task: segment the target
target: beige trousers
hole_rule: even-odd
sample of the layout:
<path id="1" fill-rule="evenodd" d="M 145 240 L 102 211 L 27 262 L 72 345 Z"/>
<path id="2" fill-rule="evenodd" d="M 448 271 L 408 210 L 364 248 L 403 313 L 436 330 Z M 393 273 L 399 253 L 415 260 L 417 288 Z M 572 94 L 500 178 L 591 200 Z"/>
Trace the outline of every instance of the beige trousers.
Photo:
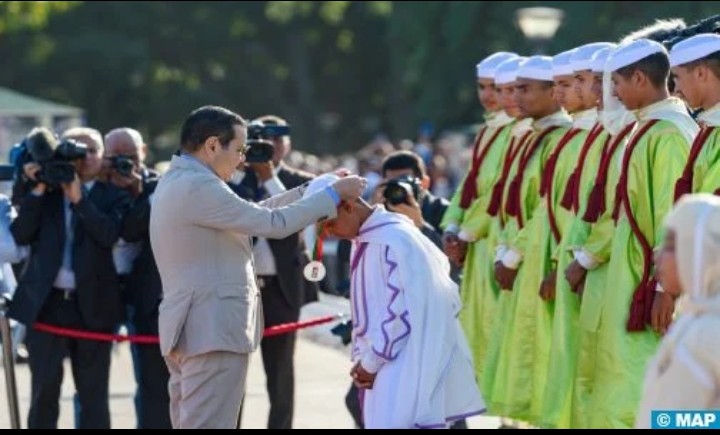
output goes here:
<path id="1" fill-rule="evenodd" d="M 236 429 L 238 415 L 244 392 L 249 360 L 249 355 L 223 351 L 218 351 L 187 357 L 174 353 L 165 357 L 170 375 L 169 383 L 170 413 L 173 429 Z"/>

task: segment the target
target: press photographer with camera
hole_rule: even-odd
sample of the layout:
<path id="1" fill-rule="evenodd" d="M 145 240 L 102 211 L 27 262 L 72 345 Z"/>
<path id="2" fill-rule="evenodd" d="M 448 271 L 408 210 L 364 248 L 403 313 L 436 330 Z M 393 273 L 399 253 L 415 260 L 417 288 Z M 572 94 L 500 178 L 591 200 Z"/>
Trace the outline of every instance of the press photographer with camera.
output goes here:
<path id="1" fill-rule="evenodd" d="M 445 199 L 434 196 L 428 189 L 430 182 L 423 160 L 419 155 L 411 151 L 395 151 L 386 157 L 382 164 L 383 188 L 383 196 L 385 204 L 388 210 L 403 214 L 410 218 L 421 231 L 437 245 L 441 246 L 442 229 L 440 227 L 440 222 L 450 203 Z"/>
<path id="2" fill-rule="evenodd" d="M 256 273 L 261 293 L 265 323 L 268 327 L 299 320 L 301 307 L 305 304 L 317 300 L 318 284 L 304 279 L 303 270 L 310 260 L 307 255 L 301 232 L 282 239 L 270 239 L 259 237 L 254 239 L 253 252 Z M 291 128 L 285 120 L 272 114 L 252 120 L 248 127 L 248 149 L 245 166 L 242 171 L 238 171 L 229 185 L 240 197 L 253 202 L 257 202 L 307 183 L 313 179 L 314 175 L 289 167 L 283 160 L 292 149 Z M 294 354 L 296 334 L 290 333 L 263 339 L 261 343 L 262 358 L 268 382 L 267 387 L 270 403 L 268 429 L 291 429 L 294 407 Z"/>
<path id="3" fill-rule="evenodd" d="M 125 192 L 98 179 L 102 165 L 103 141 L 99 131 L 87 128 L 76 128 L 66 131 L 60 140 L 46 128 L 32 130 L 23 143 L 24 149 L 19 159 L 23 169 L 22 183 L 27 183 L 29 192 L 20 201 L 18 216 L 11 225 L 12 234 L 18 244 L 32 246 L 26 271 L 20 279 L 8 315 L 30 327 L 35 321 L 72 329 L 109 333 L 114 331 L 122 316 L 119 288 L 112 253 L 112 249 L 120 234 L 122 220 L 131 200 Z M 72 339 L 37 331 L 28 327 L 26 341 L 31 372 L 32 390 L 28 423 L 28 428 L 56 428 L 58 419 L 58 404 L 63 377 L 63 359 L 69 355 L 73 366 L 73 376 L 81 408 L 78 424 L 79 428 L 110 428 L 108 385 L 111 353 L 111 343 Z"/>
<path id="4" fill-rule="evenodd" d="M 121 236 L 113 250 L 116 268 L 122 287 L 128 330 L 134 334 L 158 336 L 158 306 L 162 296 L 162 285 L 149 237 L 151 200 L 160 176 L 145 166 L 146 146 L 140 132 L 130 128 L 116 128 L 105 135 L 105 157 L 107 176 L 111 183 L 128 192 L 133 199 L 132 206 L 125 216 Z M 137 386 L 135 397 L 135 406 L 138 429 L 171 429 L 168 386 L 169 373 L 158 345 L 138 344 L 131 344 L 134 370 Z"/>

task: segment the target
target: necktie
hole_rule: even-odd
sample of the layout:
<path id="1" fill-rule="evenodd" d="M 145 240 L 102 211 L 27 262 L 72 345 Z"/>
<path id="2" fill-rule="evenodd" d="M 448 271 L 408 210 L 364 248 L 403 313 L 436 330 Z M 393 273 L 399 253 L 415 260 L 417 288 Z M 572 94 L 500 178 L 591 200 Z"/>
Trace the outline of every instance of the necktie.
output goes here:
<path id="1" fill-rule="evenodd" d="M 66 234 L 64 246 L 62 267 L 68 270 L 72 270 L 72 249 L 74 238 L 74 227 L 75 217 L 71 202 L 65 199 L 65 234 Z"/>

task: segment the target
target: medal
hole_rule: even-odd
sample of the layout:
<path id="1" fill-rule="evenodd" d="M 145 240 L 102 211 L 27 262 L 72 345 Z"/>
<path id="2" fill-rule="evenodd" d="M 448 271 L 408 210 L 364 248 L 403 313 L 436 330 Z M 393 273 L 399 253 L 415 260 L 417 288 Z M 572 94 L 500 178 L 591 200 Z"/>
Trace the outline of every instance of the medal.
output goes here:
<path id="1" fill-rule="evenodd" d="M 318 225 L 315 245 L 313 251 L 313 261 L 312 261 L 306 265 L 303 272 L 305 279 L 311 282 L 320 282 L 326 275 L 326 268 L 322 262 L 323 252 L 323 225 Z"/>
<path id="2" fill-rule="evenodd" d="M 317 261 L 313 261 L 308 263 L 304 269 L 304 276 L 308 281 L 315 282 L 319 282 L 324 278 L 326 274 L 326 270 L 324 266 L 321 262 Z"/>

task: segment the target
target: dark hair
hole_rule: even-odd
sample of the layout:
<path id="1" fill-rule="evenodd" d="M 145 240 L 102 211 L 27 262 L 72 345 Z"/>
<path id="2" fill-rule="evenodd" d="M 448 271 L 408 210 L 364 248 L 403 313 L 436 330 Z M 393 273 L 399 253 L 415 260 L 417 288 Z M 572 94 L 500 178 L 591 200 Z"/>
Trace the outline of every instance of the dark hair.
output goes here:
<path id="1" fill-rule="evenodd" d="M 634 63 L 621 68 L 616 71 L 618 74 L 627 79 L 637 70 L 638 70 L 647 76 L 649 80 L 656 88 L 667 87 L 670 68 L 669 59 L 667 54 L 663 52 L 659 52 L 646 57 Z"/>
<path id="2" fill-rule="evenodd" d="M 417 154 L 411 151 L 401 150 L 403 151 L 397 151 L 390 154 L 385 158 L 382 164 L 382 175 L 385 176 L 388 170 L 397 170 L 412 169 L 416 178 L 422 178 L 426 176 L 426 167 L 421 157 Z"/>
<path id="3" fill-rule="evenodd" d="M 204 106 L 193 111 L 184 122 L 181 134 L 181 146 L 182 150 L 192 153 L 198 150 L 210 136 L 214 136 L 218 137 L 222 147 L 226 148 L 231 140 L 235 138 L 234 126 L 238 125 L 245 126 L 247 125 L 246 121 L 239 115 L 227 109 L 216 106 Z"/>
<path id="4" fill-rule="evenodd" d="M 716 51 L 700 59 L 679 66 L 685 67 L 689 69 L 693 69 L 701 65 L 706 65 L 717 79 L 720 79 L 720 51 Z"/>

